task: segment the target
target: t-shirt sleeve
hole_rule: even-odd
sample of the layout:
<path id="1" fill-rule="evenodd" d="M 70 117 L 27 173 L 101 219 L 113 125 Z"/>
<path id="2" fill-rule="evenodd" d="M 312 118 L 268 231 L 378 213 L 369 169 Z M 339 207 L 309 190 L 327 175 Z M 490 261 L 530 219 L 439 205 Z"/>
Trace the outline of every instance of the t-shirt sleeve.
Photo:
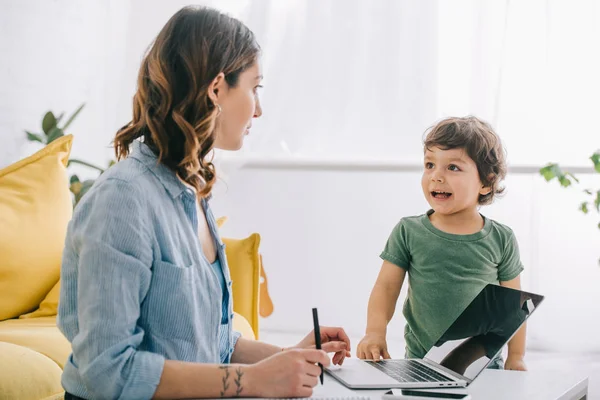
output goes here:
<path id="1" fill-rule="evenodd" d="M 510 281 L 518 276 L 524 269 L 523 265 L 520 258 L 520 254 L 518 244 L 514 234 L 511 230 L 507 239 L 502 260 L 498 266 L 498 278 L 500 282 Z"/>
<path id="2" fill-rule="evenodd" d="M 381 254 L 380 253 L 380 258 L 406 270 L 409 270 L 410 260 L 410 253 L 407 245 L 406 228 L 402 220 L 393 229 Z"/>

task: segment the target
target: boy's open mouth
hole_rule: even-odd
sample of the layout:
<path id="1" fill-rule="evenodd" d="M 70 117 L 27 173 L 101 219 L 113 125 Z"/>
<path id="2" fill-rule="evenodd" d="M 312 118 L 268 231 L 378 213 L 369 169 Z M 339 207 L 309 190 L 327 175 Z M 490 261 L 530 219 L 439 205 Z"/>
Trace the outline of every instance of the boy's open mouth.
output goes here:
<path id="1" fill-rule="evenodd" d="M 434 198 L 441 199 L 448 199 L 452 194 L 453 193 L 438 191 L 432 191 L 431 194 Z"/>

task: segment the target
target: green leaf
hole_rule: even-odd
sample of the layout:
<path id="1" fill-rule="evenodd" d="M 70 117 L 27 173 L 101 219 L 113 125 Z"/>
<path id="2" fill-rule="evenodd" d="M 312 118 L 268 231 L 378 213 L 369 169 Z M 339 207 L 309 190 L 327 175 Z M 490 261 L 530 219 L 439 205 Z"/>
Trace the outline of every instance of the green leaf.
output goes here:
<path id="1" fill-rule="evenodd" d="M 64 136 L 64 132 L 59 128 L 58 127 L 54 127 L 47 135 L 47 142 L 48 144 L 57 139 L 63 136 Z"/>
<path id="2" fill-rule="evenodd" d="M 58 125 L 64 116 L 64 112 L 62 113 L 57 117 L 56 118 L 56 125 Z"/>
<path id="3" fill-rule="evenodd" d="M 82 186 L 81 182 L 78 181 L 70 184 L 69 189 L 73 194 L 76 200 L 79 195 Z"/>
<path id="4" fill-rule="evenodd" d="M 572 180 L 579 183 L 579 181 L 572 173 L 568 172 L 563 172 L 559 165 L 555 163 L 550 163 L 544 167 L 539 170 L 540 174 L 548 181 L 557 178 L 562 187 L 567 187 L 572 185 Z"/>
<path id="5" fill-rule="evenodd" d="M 597 172 L 600 172 L 600 151 L 596 151 L 590 158 L 594 164 L 594 167 Z"/>
<path id="6" fill-rule="evenodd" d="M 66 130 L 81 111 L 84 108 L 85 104 L 86 103 L 84 103 L 80 105 L 80 106 L 67 121 L 63 127 L 62 128 L 63 131 Z"/>
<path id="7" fill-rule="evenodd" d="M 596 197 L 594 201 L 594 204 L 597 211 L 600 212 L 600 190 L 598 190 L 596 194 Z"/>
<path id="8" fill-rule="evenodd" d="M 589 212 L 588 207 L 588 202 L 582 202 L 580 206 L 580 210 L 585 214 L 587 214 Z"/>
<path id="9" fill-rule="evenodd" d="M 70 177 L 70 182 L 71 184 L 80 182 L 80 181 L 79 177 L 75 174 Z"/>
<path id="10" fill-rule="evenodd" d="M 29 132 L 30 131 L 25 131 L 27 135 L 27 139 L 30 141 L 36 141 L 44 144 L 45 140 L 41 135 Z"/>
<path id="11" fill-rule="evenodd" d="M 572 183 L 570 179 L 565 175 L 561 175 L 563 176 L 558 176 L 558 179 L 561 185 L 561 186 L 566 187 L 570 186 Z"/>
<path id="12" fill-rule="evenodd" d="M 102 168 L 87 162 L 81 160 L 75 159 L 70 159 L 68 162 L 67 166 L 69 166 L 73 163 L 78 164 L 91 168 L 98 170 L 100 173 L 104 172 L 104 169 Z"/>
<path id="13" fill-rule="evenodd" d="M 569 176 L 575 181 L 578 183 L 579 183 L 578 177 L 577 179 L 572 173 L 568 172 L 566 172 L 564 176 L 566 177 Z"/>
<path id="14" fill-rule="evenodd" d="M 44 116 L 42 122 L 42 126 L 43 132 L 48 136 L 52 129 L 56 127 L 57 122 L 55 117 L 51 111 L 48 111 Z"/>
<path id="15" fill-rule="evenodd" d="M 75 197 L 75 204 L 77 204 L 86 193 L 90 190 L 93 185 L 95 180 L 89 179 L 91 180 L 86 180 L 81 184 L 81 188 L 79 192 Z"/>
<path id="16" fill-rule="evenodd" d="M 562 172 L 559 167 L 558 164 L 552 163 L 547 165 L 539 170 L 540 174 L 547 180 L 545 181 L 549 181 L 558 176 L 562 176 Z"/>

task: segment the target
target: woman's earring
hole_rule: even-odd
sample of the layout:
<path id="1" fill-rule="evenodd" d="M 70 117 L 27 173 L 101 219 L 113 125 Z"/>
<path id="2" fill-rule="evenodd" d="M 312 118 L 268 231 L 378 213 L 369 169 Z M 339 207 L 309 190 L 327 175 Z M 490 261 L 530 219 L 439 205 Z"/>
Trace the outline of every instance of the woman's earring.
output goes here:
<path id="1" fill-rule="evenodd" d="M 219 104 L 215 104 L 216 107 L 218 111 L 217 116 L 219 116 L 221 114 L 222 110 L 221 106 Z"/>

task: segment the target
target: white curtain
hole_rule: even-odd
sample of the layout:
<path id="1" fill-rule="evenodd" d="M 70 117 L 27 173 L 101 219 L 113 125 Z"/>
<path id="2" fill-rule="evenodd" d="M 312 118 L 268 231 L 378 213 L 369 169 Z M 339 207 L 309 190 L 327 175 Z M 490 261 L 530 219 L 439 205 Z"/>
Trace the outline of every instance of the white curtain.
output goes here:
<path id="1" fill-rule="evenodd" d="M 264 49 L 263 63 L 265 79 L 263 96 L 264 116 L 256 124 L 256 136 L 247 141 L 245 154 L 269 156 L 296 156 L 326 158 L 386 158 L 418 161 L 423 130 L 435 118 L 436 68 L 436 1 L 413 2 L 388 0 L 369 1 L 317 0 L 253 1 L 242 15 L 242 19 L 254 30 Z"/>
<path id="2" fill-rule="evenodd" d="M 503 139 L 511 166 L 540 166 L 552 161 L 578 166 L 590 164 L 588 158 L 600 145 L 597 120 L 600 108 L 600 3 L 593 0 L 557 1 L 548 0 L 510 1 L 481 0 L 433 1 L 292 0 L 283 2 L 274 0 L 250 2 L 238 15 L 255 31 L 264 49 L 265 88 L 263 96 L 264 114 L 240 156 L 333 159 L 391 159 L 420 164 L 422 132 L 436 120 L 445 116 L 474 114 L 491 122 Z M 578 218 L 576 193 L 567 194 L 531 177 L 530 185 L 512 186 L 509 191 L 532 192 L 530 202 L 518 210 L 522 226 L 515 227 L 522 237 L 523 257 L 527 262 L 524 286 L 548 296 L 530 331 L 531 347 L 577 351 L 599 351 L 600 345 L 595 339 L 598 314 L 596 287 L 599 274 L 595 266 L 598 233 L 591 218 Z M 576 342 L 567 339 L 573 326 L 581 326 Z M 577 232 L 567 237 L 557 223 Z M 489 211 L 494 217 L 494 206 Z"/>
<path id="3" fill-rule="evenodd" d="M 476 114 L 492 122 L 506 143 L 512 164 L 539 165 L 552 160 L 581 165 L 597 146 L 595 117 L 600 109 L 600 51 L 600 5 L 594 0 L 563 1 L 559 0 L 505 1 L 486 0 L 434 1 L 293 0 L 281 1 L 249 1 L 237 13 L 256 33 L 264 49 L 265 89 L 263 95 L 265 114 L 245 149 L 245 155 L 293 155 L 313 157 L 386 158 L 418 162 L 423 131 L 437 119 L 450 115 Z"/>

